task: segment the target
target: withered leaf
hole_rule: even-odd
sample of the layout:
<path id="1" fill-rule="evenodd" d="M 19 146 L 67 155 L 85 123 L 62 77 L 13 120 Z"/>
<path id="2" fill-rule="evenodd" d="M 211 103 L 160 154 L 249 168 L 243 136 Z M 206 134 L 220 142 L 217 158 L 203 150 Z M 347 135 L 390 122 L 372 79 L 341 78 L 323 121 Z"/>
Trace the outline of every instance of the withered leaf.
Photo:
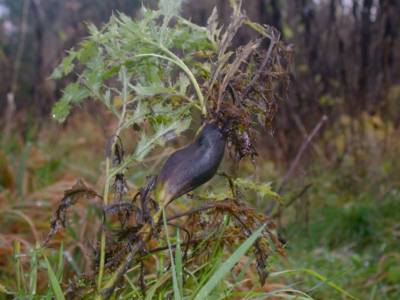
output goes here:
<path id="1" fill-rule="evenodd" d="M 61 228 L 65 228 L 66 224 L 67 210 L 77 202 L 80 198 L 90 199 L 96 197 L 101 197 L 93 190 L 86 186 L 82 180 L 78 179 L 76 183 L 72 188 L 65 191 L 62 199 L 55 213 L 50 221 L 50 231 L 42 245 L 46 245 L 54 236 Z"/>

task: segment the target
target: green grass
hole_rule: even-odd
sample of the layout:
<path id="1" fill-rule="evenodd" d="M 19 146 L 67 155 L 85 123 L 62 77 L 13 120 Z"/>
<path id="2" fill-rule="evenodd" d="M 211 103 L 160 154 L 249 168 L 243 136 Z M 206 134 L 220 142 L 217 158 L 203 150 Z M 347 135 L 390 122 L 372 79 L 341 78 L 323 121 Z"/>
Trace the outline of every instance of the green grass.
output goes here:
<path id="1" fill-rule="evenodd" d="M 293 210 L 287 212 L 288 223 L 284 231 L 289 242 L 287 248 L 290 263 L 294 268 L 316 270 L 352 294 L 360 299 L 400 299 L 400 253 L 399 249 L 400 237 L 398 223 L 400 219 L 400 189 L 393 184 L 397 180 L 394 176 L 382 181 L 378 176 L 374 178 L 364 178 L 360 181 L 351 182 L 351 178 L 346 176 L 350 170 L 345 168 L 324 173 L 322 178 L 314 177 L 309 178 L 314 182 L 314 186 L 300 202 L 309 202 L 309 208 L 304 204 L 299 206 L 296 214 Z M 322 284 L 309 276 L 298 276 L 299 283 L 297 287 L 317 299 L 341 299 L 340 294 L 333 294 L 326 288 L 326 284 Z M 349 184 L 343 184 L 343 178 L 347 178 Z M 306 221 L 304 215 L 307 211 L 308 216 Z M 377 189 L 377 181 L 381 185 Z M 386 178 L 386 174 L 380 174 Z"/>

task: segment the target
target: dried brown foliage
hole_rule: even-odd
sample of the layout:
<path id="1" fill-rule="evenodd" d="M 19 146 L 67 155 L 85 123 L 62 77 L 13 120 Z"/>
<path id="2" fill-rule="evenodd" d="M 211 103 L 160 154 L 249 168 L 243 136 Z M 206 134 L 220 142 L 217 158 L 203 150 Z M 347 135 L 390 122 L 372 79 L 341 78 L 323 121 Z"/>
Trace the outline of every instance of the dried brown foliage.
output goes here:
<path id="1" fill-rule="evenodd" d="M 285 94 L 289 81 L 289 69 L 292 53 L 291 47 L 280 41 L 280 33 L 275 28 L 251 22 L 241 10 L 241 1 L 237 5 L 233 5 L 233 13 L 229 24 L 226 29 L 218 27 L 217 13 L 215 9 L 208 21 L 208 30 L 211 39 L 219 50 L 217 54 L 212 59 L 212 75 L 206 83 L 210 116 L 227 125 L 228 138 L 236 158 L 241 159 L 247 156 L 254 157 L 257 153 L 254 145 L 255 137 L 254 128 L 270 129 L 271 123 L 277 111 L 277 101 Z M 240 28 L 246 24 L 260 35 L 259 39 L 250 41 L 246 44 L 234 50 L 232 41 Z M 261 45 L 266 42 L 269 44 L 267 50 Z"/>
<path id="2" fill-rule="evenodd" d="M 50 222 L 50 231 L 42 245 L 46 245 L 54 236 L 58 232 L 63 228 L 66 228 L 67 224 L 67 212 L 70 207 L 77 203 L 78 200 L 82 199 L 88 199 L 96 197 L 101 197 L 93 190 L 86 186 L 82 180 L 78 180 L 76 184 L 72 188 L 65 191 L 64 196 L 60 202 L 56 211 Z"/>

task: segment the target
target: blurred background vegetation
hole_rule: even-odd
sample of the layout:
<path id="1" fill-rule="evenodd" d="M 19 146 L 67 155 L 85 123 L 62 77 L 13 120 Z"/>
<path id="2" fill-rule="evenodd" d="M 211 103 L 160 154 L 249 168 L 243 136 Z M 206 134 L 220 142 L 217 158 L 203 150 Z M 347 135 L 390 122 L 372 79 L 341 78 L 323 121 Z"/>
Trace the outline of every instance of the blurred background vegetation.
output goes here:
<path id="1" fill-rule="evenodd" d="M 257 159 L 257 168 L 249 162 L 241 163 L 241 170 L 250 170 L 258 180 L 271 182 L 286 200 L 275 217 L 287 242 L 288 259 L 281 262 L 283 268 L 314 270 L 362 299 L 400 299 L 400 293 L 400 187 L 400 58 L 400 0 L 246 0 L 244 4 L 245 10 L 252 20 L 274 26 L 281 32 L 283 40 L 292 45 L 294 63 L 287 97 L 279 102 L 279 111 L 273 123 L 273 131 L 260 133 L 259 142 L 262 148 Z M 84 105 L 84 110 L 74 114 L 62 127 L 51 120 L 50 111 L 68 80 L 54 82 L 48 77 L 67 51 L 87 35 L 87 23 L 104 24 L 115 10 L 135 17 L 142 1 L 128 0 L 105 1 L 99 0 L 0 0 L 0 124 L 1 128 L 0 167 L 0 206 L 2 210 L 0 237 L 0 283 L 4 284 L 12 271 L 6 268 L 12 263 L 6 259 L 12 252 L 11 240 L 34 243 L 34 239 L 42 237 L 48 228 L 48 219 L 64 190 L 72 186 L 78 176 L 93 184 L 101 187 L 99 170 L 107 134 L 109 116 L 93 103 Z M 213 7 L 217 5 L 220 20 L 228 23 L 229 9 L 228 0 L 184 1 L 183 15 L 198 24 L 205 25 Z M 341 296 L 307 275 L 297 275 L 278 282 L 303 289 L 316 299 L 340 299 Z M 253 206 L 269 211 L 269 203 L 255 194 Z M 251 33 L 243 30 L 237 38 L 237 45 L 247 41 Z M 326 114 L 328 118 L 313 136 L 309 135 Z M 4 213 L 7 209 L 22 213 L 22 219 Z M 25 220 L 36 220 L 33 225 Z M 155 5 L 155 0 L 145 5 Z"/>

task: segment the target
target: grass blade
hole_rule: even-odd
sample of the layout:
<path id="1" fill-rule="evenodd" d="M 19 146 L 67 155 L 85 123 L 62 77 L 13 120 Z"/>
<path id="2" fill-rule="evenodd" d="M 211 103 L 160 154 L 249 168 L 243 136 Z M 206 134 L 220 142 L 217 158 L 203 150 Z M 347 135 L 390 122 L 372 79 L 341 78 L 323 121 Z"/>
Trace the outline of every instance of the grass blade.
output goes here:
<path id="1" fill-rule="evenodd" d="M 56 300 L 65 300 L 62 290 L 56 275 L 51 266 L 47 258 L 47 257 L 44 256 L 44 258 L 46 265 L 47 268 L 49 281 L 55 296 Z"/>
<path id="2" fill-rule="evenodd" d="M 265 225 L 256 231 L 243 243 L 238 248 L 218 269 L 210 278 L 197 294 L 194 299 L 197 300 L 207 299 L 207 297 L 218 284 L 230 271 L 234 266 L 253 244 L 260 235 L 261 235 Z"/>
<path id="3" fill-rule="evenodd" d="M 35 296 L 37 291 L 37 287 L 38 267 L 38 259 L 37 250 L 36 248 L 30 250 L 30 255 L 31 259 L 30 266 L 29 283 L 29 292 L 31 296 Z"/>
<path id="4" fill-rule="evenodd" d="M 180 291 L 183 291 L 183 271 L 182 256 L 181 243 L 180 238 L 179 229 L 177 230 L 176 243 L 175 263 L 176 265 L 176 273 L 178 285 Z"/>
<path id="5" fill-rule="evenodd" d="M 19 160 L 19 164 L 16 173 L 16 188 L 19 201 L 23 201 L 24 197 L 23 198 L 24 190 L 24 175 L 26 171 L 26 169 L 27 163 L 32 146 L 32 145 L 29 141 L 24 148 L 24 149 Z"/>
<path id="6" fill-rule="evenodd" d="M 61 281 L 63 276 L 64 266 L 64 248 L 63 243 L 61 243 L 58 255 L 58 264 L 56 278 L 57 276 L 58 281 Z"/>
<path id="7" fill-rule="evenodd" d="M 167 273 L 165 273 L 157 279 L 158 280 L 154 283 L 146 294 L 146 296 L 145 300 L 149 300 L 156 299 L 156 293 L 158 288 L 159 288 L 169 280 L 171 275 L 168 271 Z"/>
<path id="8" fill-rule="evenodd" d="M 7 289 L 4 285 L 0 283 L 0 295 L 13 295 L 13 293 L 8 290 Z"/>
<path id="9" fill-rule="evenodd" d="M 167 223 L 165 210 L 164 212 L 163 210 L 163 217 L 165 232 L 166 237 L 168 245 L 170 255 L 171 263 L 171 269 L 173 282 L 174 298 L 176 300 L 180 300 L 182 299 L 178 284 L 177 277 L 176 269 L 175 267 L 174 256 L 173 256 L 171 244 L 169 239 Z"/>
<path id="10" fill-rule="evenodd" d="M 21 261 L 21 245 L 20 241 L 16 240 L 15 240 L 13 244 L 13 247 L 15 266 L 17 289 L 18 294 L 22 295 L 25 291 L 25 286 L 26 288 L 24 273 L 23 267 Z"/>
<path id="11" fill-rule="evenodd" d="M 350 299 L 357 300 L 359 299 L 352 295 L 348 292 L 331 281 L 326 277 L 320 274 L 313 270 L 304 268 L 304 269 L 287 270 L 273 273 L 270 274 L 271 277 L 275 277 L 286 274 L 306 273 L 312 276 L 318 280 L 326 284 L 340 293 L 345 296 L 349 298 Z"/>
<path id="12" fill-rule="evenodd" d="M 245 277 L 247 272 L 250 268 L 253 261 L 254 261 L 255 257 L 253 254 L 252 256 L 248 257 L 248 258 L 245 264 L 242 268 L 241 272 L 239 274 L 236 279 L 236 282 L 238 282 L 242 281 Z"/>

